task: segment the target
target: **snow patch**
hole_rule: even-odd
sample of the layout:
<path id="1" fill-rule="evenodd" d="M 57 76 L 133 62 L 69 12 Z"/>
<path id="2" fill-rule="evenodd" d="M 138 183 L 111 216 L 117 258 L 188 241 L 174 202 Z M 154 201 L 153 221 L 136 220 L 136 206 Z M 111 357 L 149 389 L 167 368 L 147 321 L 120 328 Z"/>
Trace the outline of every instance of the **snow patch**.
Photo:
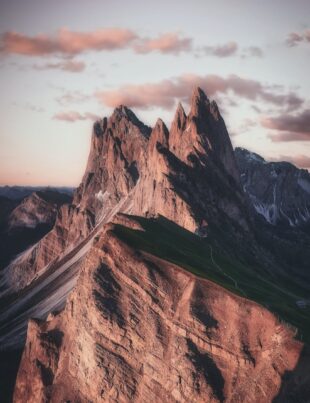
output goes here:
<path id="1" fill-rule="evenodd" d="M 278 175 L 277 174 L 274 169 L 272 169 L 270 174 L 272 178 L 277 178 Z"/>
<path id="2" fill-rule="evenodd" d="M 256 154 L 252 152 L 248 151 L 247 150 L 246 156 L 245 154 L 247 160 L 249 161 L 253 161 L 261 163 L 266 164 L 266 162 L 263 158 Z"/>
<path id="3" fill-rule="evenodd" d="M 278 210 L 276 202 L 276 184 L 273 189 L 273 203 L 271 204 L 264 203 L 258 200 L 257 199 L 254 195 L 250 195 L 251 199 L 252 199 L 254 208 L 257 212 L 258 213 L 264 217 L 267 222 L 273 225 L 275 225 L 278 218 Z"/>
<path id="4" fill-rule="evenodd" d="M 107 199 L 109 195 L 109 192 L 106 191 L 104 192 L 103 193 L 101 189 L 99 192 L 95 194 L 95 198 L 99 200 L 102 203 L 104 203 Z"/>

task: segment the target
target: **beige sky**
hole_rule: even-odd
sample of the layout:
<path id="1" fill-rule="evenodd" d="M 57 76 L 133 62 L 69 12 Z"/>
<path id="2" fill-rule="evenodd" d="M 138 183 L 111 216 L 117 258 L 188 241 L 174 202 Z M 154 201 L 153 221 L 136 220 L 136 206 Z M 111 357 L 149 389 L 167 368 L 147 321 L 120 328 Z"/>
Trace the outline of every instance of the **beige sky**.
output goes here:
<path id="1" fill-rule="evenodd" d="M 243 146 L 259 153 L 269 159 L 288 159 L 302 167 L 310 168 L 310 115 L 309 102 L 310 86 L 308 69 L 310 54 L 310 2 L 302 0 L 294 2 L 276 0 L 272 2 L 239 0 L 223 1 L 158 1 L 150 3 L 136 0 L 129 1 L 70 0 L 49 2 L 40 0 L 0 2 L 0 79 L 1 87 L 0 104 L 1 110 L 0 133 L 0 184 L 53 185 L 78 185 L 85 167 L 89 148 L 92 123 L 96 118 L 108 115 L 118 103 L 126 103 L 146 124 L 153 125 L 159 115 L 169 126 L 177 102 L 181 100 L 186 108 L 193 85 L 201 85 L 211 99 L 216 99 L 231 134 L 234 145 Z"/>

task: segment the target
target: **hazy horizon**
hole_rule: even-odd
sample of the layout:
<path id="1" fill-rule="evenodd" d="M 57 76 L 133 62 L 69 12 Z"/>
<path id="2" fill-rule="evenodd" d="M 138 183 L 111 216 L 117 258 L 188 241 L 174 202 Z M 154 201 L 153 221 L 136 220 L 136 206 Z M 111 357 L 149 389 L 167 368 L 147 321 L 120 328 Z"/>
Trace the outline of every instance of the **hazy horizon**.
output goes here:
<path id="1" fill-rule="evenodd" d="M 216 2 L 197 0 L 191 3 L 179 1 L 148 3 L 135 0 L 128 2 L 118 0 L 113 2 L 94 0 L 87 2 L 70 0 L 53 2 L 34 0 L 0 1 L 0 80 L 2 89 L 0 103 L 2 113 L 0 129 L 0 185 L 51 186 L 78 186 L 87 163 L 93 120 L 111 115 L 115 106 L 123 102 L 144 122 L 152 127 L 160 116 L 169 128 L 177 103 L 181 100 L 187 112 L 192 88 L 197 85 L 201 86 L 211 99 L 215 99 L 224 118 L 234 146 L 241 146 L 258 153 L 268 160 L 287 160 L 302 168 L 310 169 L 310 113 L 308 68 L 310 53 L 310 4 L 307 0 L 269 2 L 238 0 Z"/>

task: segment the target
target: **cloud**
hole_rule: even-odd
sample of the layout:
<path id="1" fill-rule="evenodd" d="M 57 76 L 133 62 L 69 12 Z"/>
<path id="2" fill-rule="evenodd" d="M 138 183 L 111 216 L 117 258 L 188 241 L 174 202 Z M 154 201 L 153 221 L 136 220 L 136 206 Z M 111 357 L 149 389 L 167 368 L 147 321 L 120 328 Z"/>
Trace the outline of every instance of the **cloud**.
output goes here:
<path id="1" fill-rule="evenodd" d="M 63 91 L 62 95 L 56 98 L 56 101 L 61 105 L 65 105 L 75 103 L 81 103 L 86 101 L 89 100 L 90 96 L 80 91 L 67 91 L 61 87 L 61 91 Z"/>
<path id="2" fill-rule="evenodd" d="M 192 50 L 192 39 L 188 37 L 182 37 L 177 33 L 166 33 L 161 35 L 156 38 L 144 38 L 140 37 L 133 31 L 128 29 L 114 28 L 99 29 L 91 32 L 76 32 L 63 28 L 57 31 L 56 35 L 50 35 L 42 34 L 33 36 L 29 36 L 14 32 L 5 32 L 0 37 L 0 53 L 7 54 L 15 54 L 31 56 L 39 56 L 54 55 L 70 57 L 89 51 L 110 51 L 127 48 L 131 48 L 137 53 L 145 54 L 156 51 L 163 53 L 179 54 L 181 52 L 186 52 Z M 58 66 L 53 67 L 75 72 L 74 67 L 78 66 L 76 61 L 74 65 Z"/>
<path id="3" fill-rule="evenodd" d="M 212 45 L 194 49 L 193 44 L 193 39 L 190 37 L 183 37 L 180 33 L 174 32 L 168 32 L 160 35 L 154 38 L 142 37 L 132 30 L 120 28 L 103 28 L 88 32 L 72 31 L 66 28 L 61 28 L 54 35 L 50 34 L 40 34 L 32 36 L 10 31 L 0 34 L 0 53 L 9 55 L 14 54 L 37 57 L 54 55 L 52 56 L 72 57 L 90 51 L 110 51 L 124 49 L 130 49 L 139 54 L 147 54 L 153 52 L 159 52 L 163 54 L 172 54 L 177 55 L 183 52 L 188 52 L 195 51 L 198 58 L 203 54 L 211 55 L 222 58 L 236 55 L 239 49 L 238 44 L 234 41 L 216 45 Z M 72 65 L 59 62 L 50 64 L 42 67 L 60 69 L 73 72 L 82 71 L 85 67 L 79 62 L 74 62 Z M 243 49 L 243 57 L 261 57 L 263 53 L 259 47 L 253 46 Z"/>
<path id="4" fill-rule="evenodd" d="M 134 50 L 138 53 L 144 54 L 149 53 L 154 51 L 158 51 L 162 53 L 171 53 L 178 54 L 181 52 L 189 52 L 192 48 L 192 39 L 187 37 L 183 38 L 178 35 L 180 34 L 174 33 L 167 33 L 153 39 L 147 38 L 142 39 L 134 46 Z"/>
<path id="5" fill-rule="evenodd" d="M 287 156 L 289 155 L 280 155 L 277 159 L 272 158 L 273 161 L 286 161 L 290 162 L 295 165 L 301 168 L 308 169 L 310 168 L 310 157 L 305 155 Z"/>
<path id="6" fill-rule="evenodd" d="M 249 118 L 245 118 L 238 130 L 238 134 L 242 134 L 247 132 L 251 130 L 252 128 L 257 126 L 257 121 Z"/>
<path id="7" fill-rule="evenodd" d="M 252 46 L 246 47 L 240 49 L 239 45 L 235 41 L 231 41 L 226 43 L 214 46 L 210 45 L 200 48 L 196 49 L 196 57 L 200 57 L 203 55 L 208 55 L 215 56 L 220 58 L 224 58 L 234 56 L 239 53 L 241 58 L 260 58 L 264 55 L 263 51 L 260 47 L 256 46 Z"/>
<path id="8" fill-rule="evenodd" d="M 277 130 L 277 134 L 270 134 L 269 136 L 272 140 L 277 142 L 286 141 L 310 141 L 310 109 L 306 109 L 301 112 L 297 114 L 293 115 L 289 114 L 283 114 L 276 117 L 265 117 L 261 119 L 261 123 L 263 127 L 273 130 Z"/>
<path id="9" fill-rule="evenodd" d="M 275 134 L 269 134 L 268 137 L 274 142 L 284 142 L 303 141 L 310 141 L 310 137 L 309 134 L 298 133 L 292 132 L 279 132 Z"/>
<path id="10" fill-rule="evenodd" d="M 121 49 L 127 47 L 138 36 L 132 31 L 127 29 L 115 28 L 100 29 L 90 32 L 75 32 L 64 28 L 59 30 L 55 36 L 50 36 L 42 34 L 34 36 L 29 36 L 13 32 L 6 32 L 1 35 L 0 40 L 0 52 L 7 54 L 16 54 L 32 56 L 59 55 L 71 56 L 91 50 L 112 50 Z"/>
<path id="11" fill-rule="evenodd" d="M 19 103 L 15 101 L 11 104 L 14 106 L 25 109 L 26 110 L 33 112 L 41 113 L 45 111 L 45 109 L 40 106 L 38 106 L 28 102 L 26 103 Z"/>
<path id="12" fill-rule="evenodd" d="M 301 33 L 293 32 L 291 32 L 288 36 L 286 40 L 286 43 L 288 47 L 294 47 L 298 45 L 303 42 L 310 42 L 310 30 L 308 29 Z"/>
<path id="13" fill-rule="evenodd" d="M 243 49 L 243 52 L 241 56 L 243 58 L 250 58 L 254 57 L 258 58 L 262 58 L 264 54 L 263 50 L 259 47 L 257 46 L 251 46 Z"/>
<path id="14" fill-rule="evenodd" d="M 36 65 L 38 64 L 33 65 L 34 68 L 38 70 L 53 69 L 57 69 L 76 73 L 84 71 L 86 66 L 84 62 L 80 61 L 68 60 L 67 61 L 63 61 L 52 63 L 48 63 L 41 65 Z"/>
<path id="15" fill-rule="evenodd" d="M 277 106 L 285 107 L 290 110 L 296 109 L 302 105 L 303 100 L 294 93 L 280 93 L 272 86 L 264 85 L 258 81 L 254 80 L 246 79 L 236 75 L 231 75 L 227 77 L 223 77 L 216 75 L 207 75 L 203 76 L 193 75 L 185 75 L 165 80 L 155 83 L 148 83 L 136 85 L 124 85 L 114 90 L 99 91 L 95 94 L 98 100 L 105 105 L 110 107 L 114 107 L 120 104 L 124 104 L 130 107 L 135 107 L 143 109 L 147 109 L 153 107 L 161 107 L 167 109 L 171 109 L 175 105 L 176 101 L 180 100 L 185 102 L 189 101 L 189 95 L 194 87 L 198 85 L 204 89 L 209 96 L 213 96 L 216 94 L 228 94 L 232 93 L 240 98 L 244 98 L 251 101 L 262 100 Z"/>
<path id="16" fill-rule="evenodd" d="M 238 44 L 234 41 L 216 45 L 211 45 L 198 48 L 193 48 L 193 39 L 190 37 L 183 37 L 179 32 L 167 32 L 153 38 L 146 37 L 142 37 L 132 30 L 120 28 L 104 28 L 86 32 L 72 31 L 66 28 L 61 28 L 54 34 L 40 34 L 31 36 L 12 31 L 8 31 L 0 34 L 0 54 L 15 54 L 33 57 L 54 56 L 70 58 L 88 51 L 110 51 L 124 49 L 132 49 L 135 53 L 142 54 L 147 54 L 153 52 L 159 52 L 163 54 L 172 54 L 177 55 L 183 52 L 194 52 L 197 57 L 204 55 L 212 55 L 220 58 L 224 58 L 236 55 L 239 50 Z M 72 65 L 59 62 L 43 66 L 42 69 L 47 68 L 57 68 L 68 71 L 75 72 L 82 71 L 85 67 L 79 62 L 74 62 Z M 262 57 L 263 53 L 259 47 L 255 46 L 252 46 L 242 49 L 243 53 L 240 57 Z"/>
<path id="17" fill-rule="evenodd" d="M 214 46 L 205 46 L 203 49 L 206 54 L 208 54 L 216 56 L 222 58 L 228 57 L 236 54 L 238 50 L 238 45 L 236 42 L 232 41 L 225 44 Z"/>
<path id="18" fill-rule="evenodd" d="M 64 121 L 72 123 L 73 122 L 86 120 L 90 120 L 94 121 L 99 119 L 100 117 L 97 115 L 87 112 L 83 114 L 80 113 L 75 111 L 70 111 L 66 112 L 60 112 L 54 115 L 52 119 Z"/>

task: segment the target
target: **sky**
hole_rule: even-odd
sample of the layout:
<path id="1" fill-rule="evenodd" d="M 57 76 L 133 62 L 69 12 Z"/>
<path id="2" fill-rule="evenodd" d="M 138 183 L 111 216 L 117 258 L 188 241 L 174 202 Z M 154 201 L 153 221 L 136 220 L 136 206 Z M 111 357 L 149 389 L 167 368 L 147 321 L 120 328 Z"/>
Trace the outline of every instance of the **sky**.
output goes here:
<path id="1" fill-rule="evenodd" d="M 0 185 L 29 185 L 78 186 L 84 171 L 89 151 L 92 127 L 94 120 L 110 115 L 117 104 L 127 104 L 141 120 L 152 127 L 160 116 L 169 128 L 177 103 L 181 100 L 186 111 L 193 87 L 200 85 L 211 100 L 215 99 L 227 125 L 233 145 L 247 148 L 272 161 L 287 160 L 302 168 L 310 169 L 310 0 L 191 0 L 159 0 L 153 1 L 129 0 L 0 0 Z"/>

